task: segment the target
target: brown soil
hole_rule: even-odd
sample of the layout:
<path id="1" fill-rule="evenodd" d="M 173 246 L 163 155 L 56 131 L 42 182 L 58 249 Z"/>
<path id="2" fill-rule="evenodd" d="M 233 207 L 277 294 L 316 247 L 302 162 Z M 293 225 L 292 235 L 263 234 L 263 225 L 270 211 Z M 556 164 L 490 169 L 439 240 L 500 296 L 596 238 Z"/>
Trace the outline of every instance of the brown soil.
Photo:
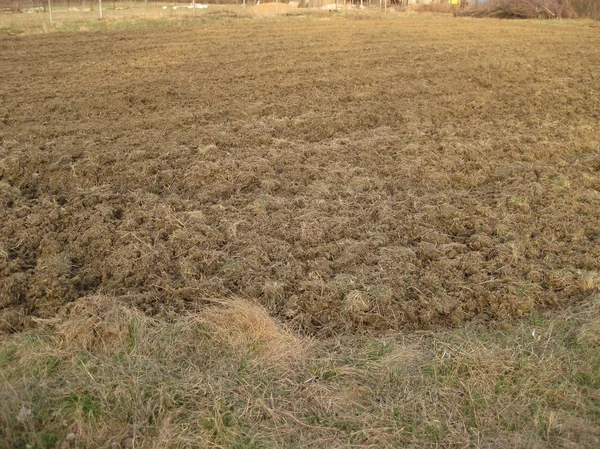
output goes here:
<path id="1" fill-rule="evenodd" d="M 206 28 L 44 35 L 0 40 L 0 151 L 0 327 L 11 330 L 32 322 L 31 317 L 52 317 L 63 304 L 93 294 L 119 297 L 151 313 L 172 314 L 199 307 L 218 298 L 239 297 L 255 300 L 308 333 L 390 328 L 425 328 L 432 325 L 456 325 L 466 320 L 515 317 L 537 308 L 569 305 L 598 287 L 600 264 L 600 86 L 598 53 L 600 34 L 585 23 L 566 24 L 496 22 L 443 18 L 357 21 L 340 17 L 335 20 L 224 24 Z"/>

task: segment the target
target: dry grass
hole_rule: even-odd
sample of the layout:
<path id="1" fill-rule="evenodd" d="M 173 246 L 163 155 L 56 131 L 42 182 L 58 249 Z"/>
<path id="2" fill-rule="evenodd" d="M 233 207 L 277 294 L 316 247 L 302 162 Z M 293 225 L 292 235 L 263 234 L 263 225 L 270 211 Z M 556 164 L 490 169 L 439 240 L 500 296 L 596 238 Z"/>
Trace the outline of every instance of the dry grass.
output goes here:
<path id="1" fill-rule="evenodd" d="M 255 356 L 259 361 L 276 365 L 283 365 L 285 360 L 290 362 L 299 357 L 304 357 L 307 349 L 302 341 L 283 328 L 281 324 L 275 323 L 268 313 L 266 309 L 242 299 L 235 299 L 229 301 L 225 301 L 221 306 L 208 309 L 203 314 L 201 322 L 211 333 L 212 339 L 224 344 L 241 353 L 256 352 Z"/>
<path id="2" fill-rule="evenodd" d="M 600 354 L 597 337 L 600 299 L 597 295 L 584 304 L 556 315 L 534 315 L 528 320 L 492 329 L 480 326 L 435 333 L 340 337 L 315 342 L 291 335 L 255 305 L 239 300 L 212 307 L 206 313 L 182 316 L 173 322 L 151 318 L 104 297 L 87 298 L 36 330 L 13 335 L 0 341 L 0 448 L 133 447 L 143 448 L 188 447 L 369 447 L 596 448 L 600 442 Z M 116 332 L 97 331 L 112 328 Z"/>

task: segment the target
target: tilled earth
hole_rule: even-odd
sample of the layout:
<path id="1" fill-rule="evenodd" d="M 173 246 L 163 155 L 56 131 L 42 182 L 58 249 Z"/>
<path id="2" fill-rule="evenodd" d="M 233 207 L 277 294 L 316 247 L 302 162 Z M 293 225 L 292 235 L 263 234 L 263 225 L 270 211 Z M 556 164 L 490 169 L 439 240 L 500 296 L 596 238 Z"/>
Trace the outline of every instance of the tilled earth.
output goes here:
<path id="1" fill-rule="evenodd" d="M 340 17 L 214 24 L 206 27 L 63 34 L 0 39 L 0 330 L 13 331 L 34 324 L 32 318 L 52 318 L 65 303 L 94 294 L 112 295 L 154 314 L 174 315 L 228 297 L 248 297 L 307 333 L 326 333 L 373 329 L 408 329 L 458 325 L 468 320 L 516 318 L 536 308 L 565 307 L 600 288 L 600 28 L 590 22 L 521 22 L 424 17 L 358 20 Z"/>

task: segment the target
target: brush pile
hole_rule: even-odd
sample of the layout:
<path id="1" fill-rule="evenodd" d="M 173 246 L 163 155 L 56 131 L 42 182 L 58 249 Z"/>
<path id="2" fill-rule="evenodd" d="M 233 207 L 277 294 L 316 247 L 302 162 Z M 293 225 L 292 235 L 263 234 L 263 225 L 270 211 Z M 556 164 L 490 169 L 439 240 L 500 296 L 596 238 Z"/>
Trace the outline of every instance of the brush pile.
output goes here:
<path id="1" fill-rule="evenodd" d="M 570 5 L 569 0 L 492 0 L 478 7 L 466 10 L 457 11 L 455 15 L 482 18 L 521 19 L 559 19 L 572 17 L 574 13 Z"/>

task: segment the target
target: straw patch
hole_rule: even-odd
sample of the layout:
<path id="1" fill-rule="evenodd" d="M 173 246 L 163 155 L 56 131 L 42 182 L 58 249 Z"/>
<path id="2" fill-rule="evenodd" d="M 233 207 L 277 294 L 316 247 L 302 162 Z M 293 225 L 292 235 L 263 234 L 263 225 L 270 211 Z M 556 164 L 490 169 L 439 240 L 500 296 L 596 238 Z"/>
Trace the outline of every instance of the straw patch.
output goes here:
<path id="1" fill-rule="evenodd" d="M 211 307 L 203 313 L 201 321 L 210 333 L 213 340 L 228 346 L 238 353 L 251 353 L 260 360 L 274 363 L 294 361 L 304 356 L 305 346 L 301 340 L 293 335 L 273 319 L 264 308 L 243 299 L 235 299 L 224 302 L 222 306 Z"/>

